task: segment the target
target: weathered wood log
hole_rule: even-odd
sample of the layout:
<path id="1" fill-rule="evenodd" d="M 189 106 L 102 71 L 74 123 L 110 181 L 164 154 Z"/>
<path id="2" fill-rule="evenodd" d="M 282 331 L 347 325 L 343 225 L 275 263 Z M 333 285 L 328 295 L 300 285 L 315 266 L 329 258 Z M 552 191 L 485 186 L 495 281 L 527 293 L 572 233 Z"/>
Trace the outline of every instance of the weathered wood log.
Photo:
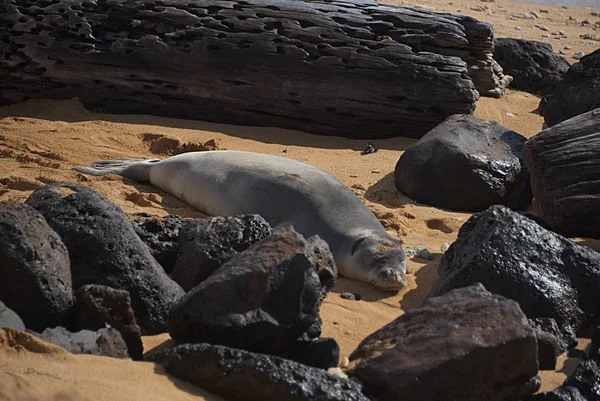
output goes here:
<path id="1" fill-rule="evenodd" d="M 531 183 L 534 196 L 533 204 L 536 215 L 542 218 L 555 231 L 565 236 L 572 237 L 580 236 L 585 237 L 600 238 L 600 108 L 567 120 L 541 132 L 527 141 L 524 148 L 524 157 L 531 179 Z"/>
<path id="2" fill-rule="evenodd" d="M 141 113 L 251 125 L 284 127 L 322 134 L 361 137 L 421 136 L 451 114 L 472 113 L 478 94 L 469 75 L 483 94 L 501 96 L 506 78 L 496 74 L 491 52 L 493 36 L 491 26 L 469 17 L 378 4 L 369 0 L 331 1 L 266 0 L 38 0 L 4 0 L 0 5 L 0 106 L 39 97 L 61 99 L 78 97 L 87 108 L 114 113 Z"/>

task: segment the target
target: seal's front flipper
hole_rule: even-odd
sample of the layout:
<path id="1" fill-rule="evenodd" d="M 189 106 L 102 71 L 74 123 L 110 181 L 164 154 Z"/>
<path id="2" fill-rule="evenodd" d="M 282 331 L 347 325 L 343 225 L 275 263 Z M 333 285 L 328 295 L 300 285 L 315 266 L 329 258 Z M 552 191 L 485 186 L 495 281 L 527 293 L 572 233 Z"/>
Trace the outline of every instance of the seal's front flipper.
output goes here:
<path id="1" fill-rule="evenodd" d="M 86 174 L 96 176 L 102 176 L 110 174 L 116 174 L 138 181 L 148 181 L 150 168 L 154 164 L 161 161 L 159 159 L 122 158 L 121 159 L 96 161 L 92 163 L 92 167 L 80 166 L 71 167 L 76 171 Z"/>

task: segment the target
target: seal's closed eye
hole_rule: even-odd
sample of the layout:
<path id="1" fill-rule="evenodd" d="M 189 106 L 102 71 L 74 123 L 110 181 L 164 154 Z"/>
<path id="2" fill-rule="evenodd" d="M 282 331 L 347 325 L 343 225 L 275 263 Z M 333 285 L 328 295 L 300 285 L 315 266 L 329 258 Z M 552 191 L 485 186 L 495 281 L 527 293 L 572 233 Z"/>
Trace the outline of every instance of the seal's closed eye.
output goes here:
<path id="1" fill-rule="evenodd" d="M 353 255 L 355 254 L 357 250 L 359 245 L 367 238 L 363 237 L 359 239 L 353 244 L 353 246 L 351 251 L 351 255 Z"/>

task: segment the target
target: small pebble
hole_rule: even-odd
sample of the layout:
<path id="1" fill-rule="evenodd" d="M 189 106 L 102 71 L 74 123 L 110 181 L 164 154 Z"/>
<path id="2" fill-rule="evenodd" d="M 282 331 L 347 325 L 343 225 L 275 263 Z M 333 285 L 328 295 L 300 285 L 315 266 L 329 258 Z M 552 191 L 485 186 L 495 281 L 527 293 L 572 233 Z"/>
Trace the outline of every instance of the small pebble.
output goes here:
<path id="1" fill-rule="evenodd" d="M 578 51 L 573 54 L 572 58 L 576 59 L 580 59 L 585 56 L 585 53 L 581 51 Z"/>
<path id="2" fill-rule="evenodd" d="M 489 6 L 486 5 L 476 4 L 470 7 L 471 10 L 476 11 L 485 11 L 489 10 Z"/>
<path id="3" fill-rule="evenodd" d="M 344 379 L 348 379 L 348 376 L 344 373 L 340 367 L 332 367 L 327 370 L 328 373 L 332 375 L 337 376 L 340 378 Z"/>
<path id="4" fill-rule="evenodd" d="M 504 114 L 508 117 L 514 117 L 516 116 L 512 113 L 507 112 L 507 113 Z"/>
<path id="5" fill-rule="evenodd" d="M 515 26 L 515 30 L 521 31 L 523 29 L 519 26 Z"/>
<path id="6" fill-rule="evenodd" d="M 564 47 L 565 50 L 570 50 L 571 48 L 572 47 L 567 45 L 565 46 Z"/>
<path id="7" fill-rule="evenodd" d="M 563 31 L 559 30 L 558 33 L 558 34 L 562 36 L 566 36 L 566 33 Z"/>
<path id="8" fill-rule="evenodd" d="M 524 13 L 522 14 L 517 16 L 518 18 L 527 19 L 536 19 L 536 18 L 533 14 L 529 13 Z"/>
<path id="9" fill-rule="evenodd" d="M 534 26 L 543 31 L 549 31 L 549 28 L 543 25 L 539 25 L 538 24 L 534 25 Z"/>
<path id="10" fill-rule="evenodd" d="M 560 50 L 559 53 L 563 55 L 569 54 L 568 53 L 568 52 L 564 50 Z"/>
<path id="11" fill-rule="evenodd" d="M 447 243 L 443 243 L 441 246 L 441 251 L 445 253 L 449 248 L 450 245 Z"/>
<path id="12" fill-rule="evenodd" d="M 584 25 L 594 25 L 594 24 L 591 20 L 587 19 L 583 20 L 581 24 Z"/>
<path id="13" fill-rule="evenodd" d="M 540 16 L 537 12 L 533 11 L 530 12 L 530 13 L 537 18 L 540 18 Z"/>
<path id="14" fill-rule="evenodd" d="M 287 148 L 285 148 L 281 151 L 284 153 L 287 153 L 288 152 Z"/>
<path id="15" fill-rule="evenodd" d="M 362 297 L 360 294 L 356 293 L 353 293 L 345 292 L 340 294 L 340 297 L 347 300 L 355 301 L 359 301 L 363 298 Z"/>
<path id="16" fill-rule="evenodd" d="M 351 178 L 358 178 L 358 175 L 354 174 L 350 175 Z"/>
<path id="17" fill-rule="evenodd" d="M 423 246 L 409 246 L 404 248 L 405 254 L 407 258 L 418 257 L 422 259 L 428 260 L 432 260 L 433 256 L 428 249 Z"/>
<path id="18" fill-rule="evenodd" d="M 539 12 L 542 13 L 548 13 L 549 11 L 544 9 L 540 9 Z"/>
<path id="19" fill-rule="evenodd" d="M 592 11 L 591 14 L 593 16 L 599 17 L 600 16 L 600 12 L 594 11 Z"/>
<path id="20" fill-rule="evenodd" d="M 381 171 L 379 170 L 372 170 L 372 173 L 379 174 L 377 173 L 381 173 Z"/>
<path id="21" fill-rule="evenodd" d="M 551 36 L 547 34 L 542 34 L 541 37 L 545 38 L 549 38 Z"/>

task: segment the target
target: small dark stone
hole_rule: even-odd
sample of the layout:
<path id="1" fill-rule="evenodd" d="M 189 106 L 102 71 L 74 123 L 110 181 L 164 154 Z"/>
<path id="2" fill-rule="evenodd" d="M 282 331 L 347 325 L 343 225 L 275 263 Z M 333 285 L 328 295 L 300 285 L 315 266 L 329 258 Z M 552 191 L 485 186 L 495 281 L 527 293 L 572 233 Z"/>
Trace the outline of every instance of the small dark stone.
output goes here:
<path id="1" fill-rule="evenodd" d="M 206 279 L 222 265 L 233 257 L 270 234 L 272 230 L 270 226 L 261 216 L 254 214 L 249 214 L 232 217 L 214 217 L 207 219 L 195 220 L 186 225 L 181 231 L 179 240 L 180 252 L 172 274 L 173 279 L 181 285 L 184 290 L 188 291 Z"/>
<path id="2" fill-rule="evenodd" d="M 571 65 L 562 80 L 553 93 L 547 96 L 544 100 L 544 104 L 541 110 L 548 128 L 554 125 L 578 115 L 582 114 L 600 107 L 600 48 L 592 53 L 581 58 L 580 61 Z"/>
<path id="3" fill-rule="evenodd" d="M 347 300 L 358 301 L 359 301 L 363 298 L 362 297 L 360 294 L 356 293 L 353 293 L 345 292 L 340 294 L 340 297 Z"/>
<path id="4" fill-rule="evenodd" d="M 582 360 L 579 364 L 574 373 L 564 382 L 564 386 L 570 386 L 578 389 L 582 396 L 589 401 L 596 401 L 600 400 L 600 367 L 594 360 Z"/>
<path id="5" fill-rule="evenodd" d="M 24 324 L 20 317 L 13 311 L 6 307 L 0 300 L 0 328 L 13 328 L 18 330 L 25 331 L 26 329 Z"/>
<path id="6" fill-rule="evenodd" d="M 181 230 L 189 221 L 177 216 L 170 215 L 160 218 L 153 217 L 146 213 L 142 214 L 138 213 L 132 221 L 135 232 L 150 249 L 152 255 L 167 273 L 171 273 L 178 257 L 179 249 L 179 234 Z"/>
<path id="7" fill-rule="evenodd" d="M 45 341 L 59 346 L 73 354 L 87 354 L 105 356 L 123 359 L 129 357 L 127 347 L 120 334 L 117 330 L 110 328 L 104 328 L 97 331 L 84 330 L 74 333 L 72 333 L 62 327 L 51 328 L 44 330 L 41 334 L 29 331 L 29 333 L 33 334 Z"/>
<path id="8" fill-rule="evenodd" d="M 570 66 L 568 61 L 554 52 L 550 44 L 532 40 L 505 38 L 494 38 L 494 59 L 500 64 L 504 73 L 513 77 L 510 87 L 538 95 L 547 95 L 553 92 Z"/>
<path id="9" fill-rule="evenodd" d="M 118 290 L 109 287 L 97 285 L 87 285 L 81 287 L 75 291 L 77 315 L 76 320 L 76 326 L 77 330 L 97 330 L 105 327 L 106 324 L 119 331 L 123 339 L 127 345 L 130 357 L 135 360 L 141 360 L 143 355 L 143 348 L 140 329 L 135 320 L 134 313 L 131 307 L 131 302 L 128 291 Z"/>
<path id="10" fill-rule="evenodd" d="M 600 254 L 545 229 L 530 219 L 503 206 L 493 206 L 483 212 L 474 215 L 461 227 L 457 239 L 443 256 L 438 267 L 439 278 L 428 296 L 439 296 L 453 289 L 467 286 L 479 282 L 492 292 L 517 301 L 522 309 L 529 318 L 553 318 L 557 323 L 564 342 L 570 347 L 576 344 L 575 332 L 583 327 L 590 317 L 595 315 L 600 301 Z"/>
<path id="11" fill-rule="evenodd" d="M 171 310 L 169 321 L 169 331 L 173 339 L 179 343 L 196 343 L 205 342 L 230 346 L 265 353 L 276 353 L 284 351 L 295 345 L 298 338 L 312 326 L 317 319 L 321 300 L 322 288 L 316 271 L 319 258 L 315 255 L 313 243 L 305 239 L 289 227 L 284 227 L 231 259 L 208 278 L 176 302 Z M 322 241 L 321 255 L 329 252 L 327 245 Z"/>
<path id="12" fill-rule="evenodd" d="M 278 356 L 292 360 L 299 363 L 316 368 L 325 369 L 338 366 L 340 355 L 340 348 L 337 342 L 332 338 L 320 338 L 305 344 L 301 344 L 298 348 Z"/>
<path id="13" fill-rule="evenodd" d="M 537 342 L 534 330 L 516 302 L 486 291 L 480 283 L 472 286 L 453 290 L 440 297 L 429 298 L 420 306 L 411 310 L 364 339 L 349 357 L 353 367 L 347 374 L 357 377 L 380 401 L 407 399 L 415 401 L 446 400 L 464 400 L 509 401 L 518 400 L 534 393 L 541 386 L 538 374 Z"/>
<path id="14" fill-rule="evenodd" d="M 364 395 L 360 384 L 335 376 L 324 371 L 285 359 L 216 345 L 204 344 L 186 344 L 152 355 L 152 361 L 163 365 L 167 373 L 201 387 L 210 392 L 232 401 L 264 401 L 268 400 L 287 401 L 366 401 L 370 400 Z"/>
<path id="15" fill-rule="evenodd" d="M 394 174 L 396 188 L 404 194 L 419 202 L 438 207 L 461 211 L 479 211 L 495 204 L 503 204 L 515 209 L 522 209 L 529 205 L 532 197 L 528 174 L 522 156 L 522 149 L 526 139 L 518 133 L 507 129 L 496 122 L 489 122 L 470 115 L 453 115 L 430 131 L 402 154 L 396 166 Z"/>
<path id="16" fill-rule="evenodd" d="M 1 201 L 0 209 L 0 300 L 17 314 L 28 328 L 39 331 L 62 324 L 62 320 L 72 304 L 73 298 L 69 255 L 66 248 L 58 234 L 52 230 L 42 215 L 26 204 L 10 201 Z"/>
<path id="17" fill-rule="evenodd" d="M 166 322 L 169 310 L 173 302 L 183 294 L 183 290 L 169 278 L 150 253 L 148 248 L 136 234 L 130 221 L 119 207 L 91 188 L 79 184 L 58 183 L 47 185 L 33 192 L 25 202 L 42 213 L 50 225 L 61 237 L 69 252 L 74 289 L 87 284 L 97 284 L 128 291 L 137 322 L 143 333 L 148 335 L 161 333 L 167 330 Z"/>
<path id="18" fill-rule="evenodd" d="M 571 387 L 560 387 L 555 390 L 551 392 L 546 392 L 534 395 L 526 400 L 528 401 L 588 401 L 581 394 L 577 388 Z"/>

